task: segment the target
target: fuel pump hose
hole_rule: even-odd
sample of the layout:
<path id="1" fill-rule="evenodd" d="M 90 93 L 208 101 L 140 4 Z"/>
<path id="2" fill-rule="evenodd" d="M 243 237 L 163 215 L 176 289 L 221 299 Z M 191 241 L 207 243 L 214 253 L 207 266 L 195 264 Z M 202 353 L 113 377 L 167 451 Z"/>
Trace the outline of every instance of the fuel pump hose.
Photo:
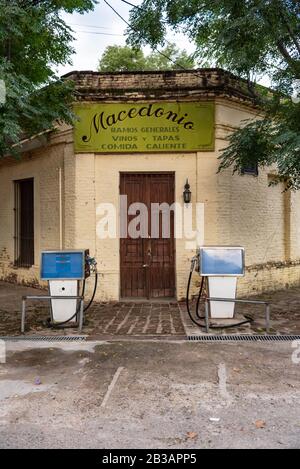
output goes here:
<path id="1" fill-rule="evenodd" d="M 69 318 L 65 321 L 52 323 L 50 319 L 48 321 L 48 326 L 54 328 L 63 326 L 67 324 L 75 318 L 79 313 L 80 308 L 81 307 L 77 306 L 76 312 Z M 91 298 L 89 302 L 84 308 L 84 312 L 88 311 L 94 300 L 97 288 L 98 282 L 98 272 L 95 272 L 95 277 L 93 293 Z M 86 281 L 84 278 L 82 286 L 82 291 L 81 295 L 83 298 L 85 291 Z"/>
<path id="2" fill-rule="evenodd" d="M 196 260 L 192 259 L 191 267 L 188 280 L 186 296 L 186 306 L 188 314 L 192 322 L 199 327 L 204 328 L 206 327 L 205 324 L 200 323 L 196 320 L 194 318 L 191 311 L 190 306 L 190 301 L 189 299 L 191 282 Z M 247 324 L 253 322 L 253 318 L 245 315 L 246 320 L 233 324 L 229 324 L 221 326 L 209 325 L 210 329 L 225 329 L 232 328 Z M 203 319 L 205 318 L 199 315 L 199 307 L 202 295 L 204 284 L 204 276 L 202 278 L 196 305 L 196 315 L 198 319 Z"/>

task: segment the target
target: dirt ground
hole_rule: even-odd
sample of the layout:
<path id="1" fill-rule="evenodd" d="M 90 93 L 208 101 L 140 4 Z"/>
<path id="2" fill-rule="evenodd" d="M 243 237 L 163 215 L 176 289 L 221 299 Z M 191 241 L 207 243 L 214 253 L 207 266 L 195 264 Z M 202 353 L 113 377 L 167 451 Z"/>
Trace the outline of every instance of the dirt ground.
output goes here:
<path id="1" fill-rule="evenodd" d="M 4 343 L 1 336 L 19 336 L 21 296 L 28 294 L 45 294 L 41 291 L 0 282 L 0 444 L 0 448 L 148 448 L 176 449 L 213 448 L 300 448 L 300 342 L 204 343 L 187 341 L 185 336 L 199 334 L 199 329 L 192 326 L 182 304 L 175 303 L 147 305 L 121 304 L 98 304 L 93 308 L 83 331 L 89 340 L 81 342 L 69 342 L 32 341 L 7 339 Z M 300 288 L 272 294 L 272 334 L 300 334 Z M 77 335 L 78 329 L 52 330 L 44 327 L 48 312 L 43 303 L 29 306 L 26 336 Z M 251 334 L 264 333 L 263 310 L 253 309 L 245 312 L 255 317 L 254 323 L 234 332 Z M 1 362 L 6 352 L 6 364 Z"/>
<path id="2" fill-rule="evenodd" d="M 190 343 L 186 341 L 136 341 L 132 339 L 126 341 L 105 342 L 59 343 L 6 342 L 7 362 L 0 365 L 0 448 L 236 448 L 300 448 L 300 397 L 299 378 L 300 364 L 293 363 L 292 357 L 300 357 L 290 343 L 252 343 L 216 344 Z"/>

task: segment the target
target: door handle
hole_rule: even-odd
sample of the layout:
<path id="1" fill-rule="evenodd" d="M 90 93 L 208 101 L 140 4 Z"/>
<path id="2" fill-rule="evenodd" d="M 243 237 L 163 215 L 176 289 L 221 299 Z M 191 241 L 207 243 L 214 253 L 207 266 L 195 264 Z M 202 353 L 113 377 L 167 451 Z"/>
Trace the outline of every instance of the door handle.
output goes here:
<path id="1" fill-rule="evenodd" d="M 150 266 L 148 264 L 144 264 L 142 267 L 145 268 Z"/>

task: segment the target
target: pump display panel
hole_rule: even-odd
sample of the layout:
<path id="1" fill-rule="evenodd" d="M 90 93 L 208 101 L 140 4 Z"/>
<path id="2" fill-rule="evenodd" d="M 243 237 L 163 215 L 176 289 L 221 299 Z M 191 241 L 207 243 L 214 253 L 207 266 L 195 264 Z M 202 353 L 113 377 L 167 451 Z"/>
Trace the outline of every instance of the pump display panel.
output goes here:
<path id="1" fill-rule="evenodd" d="M 41 253 L 41 280 L 80 280 L 86 278 L 86 270 L 85 266 L 86 250 L 79 250 L 77 251 L 45 251 Z"/>
<path id="2" fill-rule="evenodd" d="M 209 246 L 207 247 L 201 247 L 199 253 L 199 272 L 201 276 L 236 276 L 234 277 L 244 276 L 245 272 L 245 259 L 244 248 L 240 247 L 214 246 Z"/>

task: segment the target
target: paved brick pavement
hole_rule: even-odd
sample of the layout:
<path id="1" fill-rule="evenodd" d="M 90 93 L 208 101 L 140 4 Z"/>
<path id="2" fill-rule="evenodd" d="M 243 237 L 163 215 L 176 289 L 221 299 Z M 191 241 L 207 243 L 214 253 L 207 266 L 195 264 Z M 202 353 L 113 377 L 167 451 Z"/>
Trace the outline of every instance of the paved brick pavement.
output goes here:
<path id="1" fill-rule="evenodd" d="M 187 335 L 201 334 L 204 330 L 193 326 L 187 315 L 184 303 L 170 302 L 137 303 L 127 302 L 116 303 L 94 304 L 86 315 L 86 319 L 83 334 L 92 337 L 100 337 L 109 338 L 113 336 L 122 337 L 173 337 L 178 338 Z M 260 299 L 271 299 L 271 333 L 294 334 L 300 335 L 300 287 L 294 289 L 279 291 L 261 295 Z M 20 334 L 21 306 L 21 297 L 25 294 L 45 294 L 45 291 L 0 282 L 0 336 L 15 336 Z M 78 328 L 70 328 L 54 330 L 45 327 L 49 312 L 44 302 L 28 305 L 26 325 L 27 326 L 26 335 L 78 335 Z M 213 331 L 217 333 L 264 333 L 264 311 L 261 306 L 239 305 L 236 313 L 251 315 L 254 320 L 253 324 L 238 328 Z"/>
<path id="2" fill-rule="evenodd" d="M 114 303 L 95 304 L 87 311 L 84 327 L 83 334 L 91 336 L 148 336 L 185 336 L 185 331 L 181 319 L 179 306 L 177 302 L 147 303 L 120 302 Z M 20 334 L 21 308 L 21 299 L 24 294 L 44 295 L 45 291 L 0 282 L 0 336 L 15 336 Z M 52 329 L 45 327 L 49 313 L 49 309 L 44 302 L 28 303 L 26 319 L 26 334 L 31 335 L 39 334 L 46 335 L 51 335 L 55 334 L 62 335 L 78 334 L 78 328 Z"/>
<path id="3" fill-rule="evenodd" d="M 185 333 L 181 319 L 179 306 L 177 302 L 165 303 L 132 303 L 123 302 L 114 304 L 99 304 L 92 307 L 87 316 L 86 332 L 92 334 L 103 334 L 124 336 L 128 335 L 143 336 L 158 336 L 173 335 L 171 336 L 185 335 Z"/>

